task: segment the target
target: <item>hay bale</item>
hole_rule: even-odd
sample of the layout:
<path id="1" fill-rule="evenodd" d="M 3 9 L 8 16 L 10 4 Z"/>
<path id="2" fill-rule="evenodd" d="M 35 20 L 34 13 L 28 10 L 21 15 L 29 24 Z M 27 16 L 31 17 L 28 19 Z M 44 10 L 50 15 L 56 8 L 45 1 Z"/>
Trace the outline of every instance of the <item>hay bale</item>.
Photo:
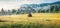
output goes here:
<path id="1" fill-rule="evenodd" d="M 28 17 L 32 17 L 32 14 L 30 13 L 29 12 Z"/>

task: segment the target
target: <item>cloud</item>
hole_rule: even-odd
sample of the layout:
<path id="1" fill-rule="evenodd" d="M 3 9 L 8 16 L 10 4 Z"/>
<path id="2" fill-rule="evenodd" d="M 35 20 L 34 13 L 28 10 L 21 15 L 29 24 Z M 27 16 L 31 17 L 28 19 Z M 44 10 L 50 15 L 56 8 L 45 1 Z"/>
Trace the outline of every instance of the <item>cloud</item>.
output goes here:
<path id="1" fill-rule="evenodd" d="M 53 2 L 60 1 L 60 0 L 25 0 L 21 3 L 26 4 L 34 4 L 45 3 L 49 3 Z"/>
<path id="2" fill-rule="evenodd" d="M 24 0 L 24 1 L 20 3 L 24 4 L 37 4 L 43 1 L 44 0 Z"/>

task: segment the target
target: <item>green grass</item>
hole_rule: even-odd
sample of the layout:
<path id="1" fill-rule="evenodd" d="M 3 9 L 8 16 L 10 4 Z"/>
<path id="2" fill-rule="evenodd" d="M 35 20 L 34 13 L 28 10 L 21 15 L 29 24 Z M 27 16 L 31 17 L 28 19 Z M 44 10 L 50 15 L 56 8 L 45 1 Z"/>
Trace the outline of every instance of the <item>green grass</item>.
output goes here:
<path id="1" fill-rule="evenodd" d="M 36 22 L 32 23 L 29 23 L 25 24 L 15 23 L 4 25 L 0 26 L 0 28 L 60 28 L 60 25 L 54 24 L 53 25 L 51 24 L 45 25 L 47 24 L 40 24 Z"/>

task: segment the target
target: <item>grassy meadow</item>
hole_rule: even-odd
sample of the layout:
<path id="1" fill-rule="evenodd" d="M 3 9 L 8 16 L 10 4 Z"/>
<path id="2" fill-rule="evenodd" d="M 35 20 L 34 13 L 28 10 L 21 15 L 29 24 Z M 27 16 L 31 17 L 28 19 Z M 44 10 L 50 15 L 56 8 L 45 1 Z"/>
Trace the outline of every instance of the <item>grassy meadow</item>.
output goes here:
<path id="1" fill-rule="evenodd" d="M 60 28 L 60 13 L 36 13 L 32 14 L 32 17 L 28 17 L 28 14 L 22 14 L 16 15 L 12 15 L 0 16 L 0 28 Z"/>

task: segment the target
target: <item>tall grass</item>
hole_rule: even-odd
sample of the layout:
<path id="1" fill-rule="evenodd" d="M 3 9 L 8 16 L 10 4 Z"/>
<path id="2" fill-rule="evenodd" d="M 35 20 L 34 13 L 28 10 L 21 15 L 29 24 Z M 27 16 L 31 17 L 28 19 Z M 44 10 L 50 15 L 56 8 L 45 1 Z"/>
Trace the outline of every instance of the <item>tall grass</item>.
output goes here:
<path id="1" fill-rule="evenodd" d="M 0 26 L 0 28 L 60 28 L 60 25 L 55 24 L 53 25 L 49 24 L 49 25 L 36 23 L 30 23 L 24 24 L 20 24 L 14 23 L 16 24 L 12 24 Z"/>

